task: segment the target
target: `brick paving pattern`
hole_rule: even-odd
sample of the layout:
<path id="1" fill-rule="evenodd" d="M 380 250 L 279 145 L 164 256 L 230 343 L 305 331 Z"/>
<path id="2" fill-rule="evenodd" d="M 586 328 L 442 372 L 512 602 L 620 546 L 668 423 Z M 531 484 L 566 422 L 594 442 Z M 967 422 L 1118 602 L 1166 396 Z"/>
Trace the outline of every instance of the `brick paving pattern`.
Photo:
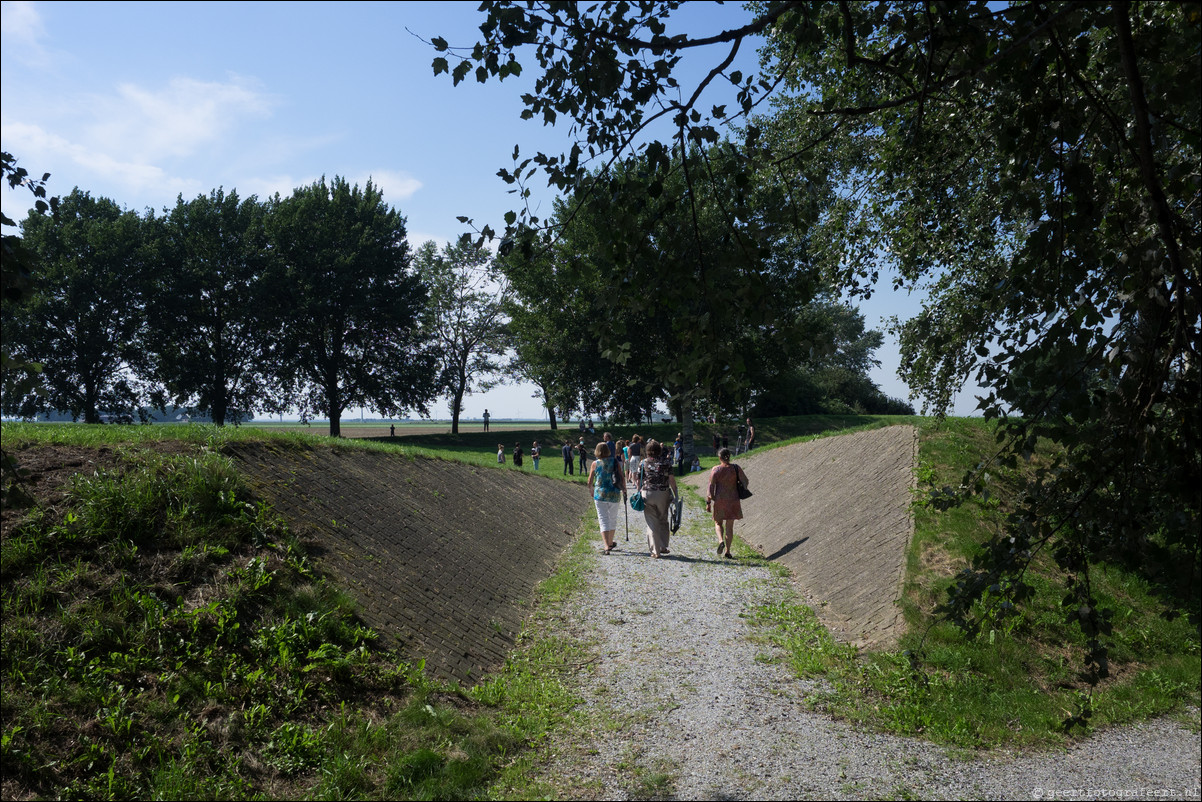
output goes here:
<path id="1" fill-rule="evenodd" d="M 470 684 L 503 663 L 528 612 L 528 602 L 537 583 L 548 576 L 592 505 L 586 487 L 510 470 L 489 469 L 438 460 L 412 459 L 374 452 L 253 446 L 236 448 L 233 454 L 252 487 L 273 506 L 312 549 L 317 564 L 356 597 L 363 620 L 384 636 L 383 645 L 396 645 L 409 659 L 424 659 L 432 674 Z"/>
<path id="2" fill-rule="evenodd" d="M 901 595 L 906 552 L 914 529 L 909 509 L 917 449 L 917 432 L 912 426 L 893 426 L 741 455 L 735 459 L 746 471 L 753 497 L 743 503 L 744 517 L 735 532 L 764 555 L 788 566 L 824 624 L 843 640 L 862 647 L 885 648 L 894 646 L 904 627 L 898 600 Z M 708 474 L 689 477 L 703 493 Z"/>

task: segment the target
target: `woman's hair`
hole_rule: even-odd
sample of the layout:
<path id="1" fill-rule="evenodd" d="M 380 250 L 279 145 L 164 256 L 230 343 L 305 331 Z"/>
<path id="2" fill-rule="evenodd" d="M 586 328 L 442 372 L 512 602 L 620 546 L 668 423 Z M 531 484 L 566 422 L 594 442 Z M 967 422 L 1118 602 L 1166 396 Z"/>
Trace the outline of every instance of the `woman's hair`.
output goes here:
<path id="1" fill-rule="evenodd" d="M 731 452 L 729 448 L 723 448 L 718 451 L 718 456 L 721 462 L 725 463 L 729 463 L 731 458 Z"/>
<path id="2" fill-rule="evenodd" d="M 653 439 L 648 442 L 646 450 L 649 457 L 657 457 L 661 455 L 662 451 L 662 445 L 657 441 Z"/>
<path id="3" fill-rule="evenodd" d="M 606 458 L 610 456 L 608 444 L 604 441 L 597 444 L 594 450 L 594 456 L 598 458 Z"/>
<path id="4" fill-rule="evenodd" d="M 632 443 L 640 443 L 644 441 L 641 435 L 635 434 L 632 438 Z"/>

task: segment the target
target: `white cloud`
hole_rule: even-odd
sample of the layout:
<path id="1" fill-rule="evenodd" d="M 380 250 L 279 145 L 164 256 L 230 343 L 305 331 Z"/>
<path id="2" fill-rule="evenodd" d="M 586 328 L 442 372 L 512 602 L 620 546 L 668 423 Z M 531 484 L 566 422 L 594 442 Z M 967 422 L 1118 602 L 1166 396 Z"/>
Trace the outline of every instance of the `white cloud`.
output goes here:
<path id="1" fill-rule="evenodd" d="M 5 41 L 4 46 L 7 51 L 12 52 L 10 48 L 18 48 L 20 59 L 26 63 L 39 64 L 45 61 L 46 53 L 42 44 L 44 29 L 41 17 L 33 3 L 22 0 L 0 3 L 0 30 Z"/>
<path id="2" fill-rule="evenodd" d="M 51 165 L 65 161 L 105 180 L 125 186 L 138 192 L 155 191 L 167 191 L 173 196 L 179 193 L 189 194 L 200 191 L 198 183 L 191 180 L 173 177 L 160 167 L 146 162 L 126 160 L 85 143 L 74 142 L 45 130 L 39 126 L 26 123 L 5 121 L 3 125 L 5 145 L 22 154 L 23 162 L 33 165 Z M 66 193 L 67 188 L 56 188 L 56 194 Z"/>
<path id="3" fill-rule="evenodd" d="M 407 200 L 424 186 L 421 181 L 402 171 L 379 170 L 353 178 L 347 177 L 352 185 L 365 186 L 369 178 L 373 185 L 383 193 L 385 202 L 395 207 L 400 201 Z"/>
<path id="4" fill-rule="evenodd" d="M 21 155 L 23 162 L 51 172 L 80 186 L 109 185 L 102 191 L 141 198 L 132 205 L 168 203 L 181 193 L 188 197 L 211 189 L 212 176 L 179 175 L 182 170 L 193 171 L 232 160 L 229 154 L 237 151 L 232 132 L 252 118 L 268 116 L 276 100 L 260 90 L 252 82 L 235 76 L 226 82 L 208 82 L 176 77 L 157 89 L 125 83 L 109 94 L 63 100 L 31 122 L 5 117 L 2 122 L 5 149 Z M 182 159 L 198 156 L 198 163 L 184 167 Z M 292 187 L 283 185 L 282 191 L 289 193 Z"/>
<path id="5" fill-rule="evenodd" d="M 166 158 L 191 156 L 206 145 L 217 141 L 246 119 L 267 117 L 275 103 L 274 99 L 257 89 L 253 83 L 235 76 L 227 83 L 209 82 L 179 77 L 171 79 L 165 88 L 151 89 L 132 84 L 119 85 L 115 95 L 94 96 L 89 104 L 92 119 L 84 123 L 83 136 L 93 147 L 117 155 L 137 156 L 151 162 Z"/>

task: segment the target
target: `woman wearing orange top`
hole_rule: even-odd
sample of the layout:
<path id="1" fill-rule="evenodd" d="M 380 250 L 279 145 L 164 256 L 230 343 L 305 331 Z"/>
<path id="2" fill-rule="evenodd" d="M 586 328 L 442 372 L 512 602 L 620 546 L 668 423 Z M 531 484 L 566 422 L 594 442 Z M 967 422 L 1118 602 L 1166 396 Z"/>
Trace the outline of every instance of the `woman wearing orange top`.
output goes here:
<path id="1" fill-rule="evenodd" d="M 717 553 L 733 560 L 730 549 L 734 533 L 734 522 L 743 518 L 738 491 L 738 482 L 742 482 L 745 487 L 749 485 L 745 472 L 736 464 L 732 465 L 730 448 L 722 448 L 719 452 L 720 463 L 711 470 L 706 502 L 706 511 L 712 513 L 716 532 L 719 538 Z"/>

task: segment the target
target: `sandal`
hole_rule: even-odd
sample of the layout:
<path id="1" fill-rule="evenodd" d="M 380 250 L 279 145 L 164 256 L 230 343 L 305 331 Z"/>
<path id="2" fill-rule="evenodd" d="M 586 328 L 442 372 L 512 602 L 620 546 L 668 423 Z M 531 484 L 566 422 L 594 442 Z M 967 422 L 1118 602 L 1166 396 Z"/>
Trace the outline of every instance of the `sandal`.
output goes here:
<path id="1" fill-rule="evenodd" d="M 735 559 L 735 558 L 731 553 L 729 550 L 725 553 L 725 557 L 728 559 Z"/>
<path id="2" fill-rule="evenodd" d="M 726 549 L 725 542 L 720 541 L 717 548 L 717 553 L 720 557 Z"/>

